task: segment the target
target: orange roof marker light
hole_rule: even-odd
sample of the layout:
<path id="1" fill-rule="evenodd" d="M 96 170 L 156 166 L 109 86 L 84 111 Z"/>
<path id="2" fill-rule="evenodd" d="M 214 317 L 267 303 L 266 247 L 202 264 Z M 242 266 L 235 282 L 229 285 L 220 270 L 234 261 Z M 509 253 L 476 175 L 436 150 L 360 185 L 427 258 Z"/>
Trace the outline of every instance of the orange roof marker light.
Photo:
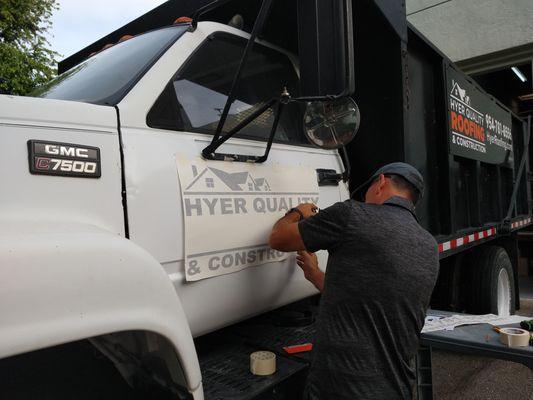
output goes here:
<path id="1" fill-rule="evenodd" d="M 134 37 L 133 35 L 125 34 L 127 35 L 124 35 L 119 39 L 118 43 L 120 43 L 124 41 L 128 40 Z"/>
<path id="2" fill-rule="evenodd" d="M 113 43 L 109 43 L 107 44 L 103 47 L 101 51 L 103 51 L 115 45 Z"/>
<path id="3" fill-rule="evenodd" d="M 181 16 L 175 20 L 173 24 L 190 23 L 192 22 L 192 18 L 184 16 Z"/>

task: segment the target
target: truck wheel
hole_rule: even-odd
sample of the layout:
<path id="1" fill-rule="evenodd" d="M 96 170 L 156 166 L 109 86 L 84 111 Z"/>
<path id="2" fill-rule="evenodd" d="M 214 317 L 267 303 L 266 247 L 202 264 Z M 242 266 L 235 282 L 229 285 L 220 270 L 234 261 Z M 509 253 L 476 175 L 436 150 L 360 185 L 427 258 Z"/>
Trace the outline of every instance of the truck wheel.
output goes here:
<path id="1" fill-rule="evenodd" d="M 476 314 L 482 314 L 491 313 L 501 315 L 510 315 L 515 313 L 515 296 L 514 277 L 512 265 L 509 256 L 504 248 L 497 246 L 486 246 L 475 251 L 469 259 L 471 265 L 466 266 L 470 271 L 470 285 L 465 289 L 470 291 L 468 312 Z"/>

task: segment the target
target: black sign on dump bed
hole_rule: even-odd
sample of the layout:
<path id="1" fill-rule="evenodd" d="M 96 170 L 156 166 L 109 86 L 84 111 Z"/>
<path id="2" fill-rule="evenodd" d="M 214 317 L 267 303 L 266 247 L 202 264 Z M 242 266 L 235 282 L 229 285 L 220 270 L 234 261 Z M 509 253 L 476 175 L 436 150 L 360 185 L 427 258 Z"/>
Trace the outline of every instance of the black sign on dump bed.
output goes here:
<path id="1" fill-rule="evenodd" d="M 100 149 L 96 147 L 68 143 L 34 140 L 28 140 L 29 169 L 32 174 L 39 174 L 71 177 L 98 178 L 101 176 L 101 170 Z"/>
<path id="2" fill-rule="evenodd" d="M 511 128 L 511 113 L 490 98 L 447 63 L 446 69 L 448 115 L 449 149 L 450 153 L 456 155 L 493 164 L 505 164 L 513 162 L 513 148 Z"/>

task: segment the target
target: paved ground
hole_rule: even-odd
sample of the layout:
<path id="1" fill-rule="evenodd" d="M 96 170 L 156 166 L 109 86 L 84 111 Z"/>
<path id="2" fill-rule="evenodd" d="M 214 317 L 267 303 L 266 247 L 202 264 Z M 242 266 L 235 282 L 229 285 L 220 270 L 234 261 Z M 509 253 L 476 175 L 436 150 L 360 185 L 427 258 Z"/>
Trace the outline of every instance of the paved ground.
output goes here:
<path id="1" fill-rule="evenodd" d="M 433 378 L 434 398 L 438 400 L 458 400 L 462 399 L 483 400 L 495 400 L 520 399 L 533 400 L 533 371 L 523 365 L 506 361 L 459 355 L 447 352 L 433 352 Z M 516 313 L 533 317 L 533 276 L 525 279 L 521 277 L 521 309 Z"/>

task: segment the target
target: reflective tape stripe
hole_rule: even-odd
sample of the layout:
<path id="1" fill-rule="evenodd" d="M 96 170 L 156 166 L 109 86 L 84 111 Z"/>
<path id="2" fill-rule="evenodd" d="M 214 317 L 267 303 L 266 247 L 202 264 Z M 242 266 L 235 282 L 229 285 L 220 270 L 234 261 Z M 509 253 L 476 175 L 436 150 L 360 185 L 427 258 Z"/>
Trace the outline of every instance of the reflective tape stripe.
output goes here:
<path id="1" fill-rule="evenodd" d="M 485 230 L 478 231 L 468 235 L 455 238 L 445 242 L 439 243 L 438 246 L 439 253 L 460 247 L 467 244 L 496 235 L 497 231 L 496 226 Z M 532 219 L 531 217 L 524 219 L 516 221 L 511 224 L 512 229 L 520 228 L 528 225 L 532 223 Z"/>
<path id="2" fill-rule="evenodd" d="M 495 235 L 497 231 L 495 227 L 494 227 L 481 231 L 475 232 L 471 234 L 464 236 L 456 238 L 450 240 L 445 242 L 439 243 L 438 247 L 439 253 L 449 250 L 454 249 L 473 242 Z"/>
<path id="3" fill-rule="evenodd" d="M 531 216 L 530 218 L 524 219 L 517 221 L 516 221 L 511 224 L 511 228 L 514 229 L 520 228 L 528 225 L 531 224 L 532 220 Z"/>

